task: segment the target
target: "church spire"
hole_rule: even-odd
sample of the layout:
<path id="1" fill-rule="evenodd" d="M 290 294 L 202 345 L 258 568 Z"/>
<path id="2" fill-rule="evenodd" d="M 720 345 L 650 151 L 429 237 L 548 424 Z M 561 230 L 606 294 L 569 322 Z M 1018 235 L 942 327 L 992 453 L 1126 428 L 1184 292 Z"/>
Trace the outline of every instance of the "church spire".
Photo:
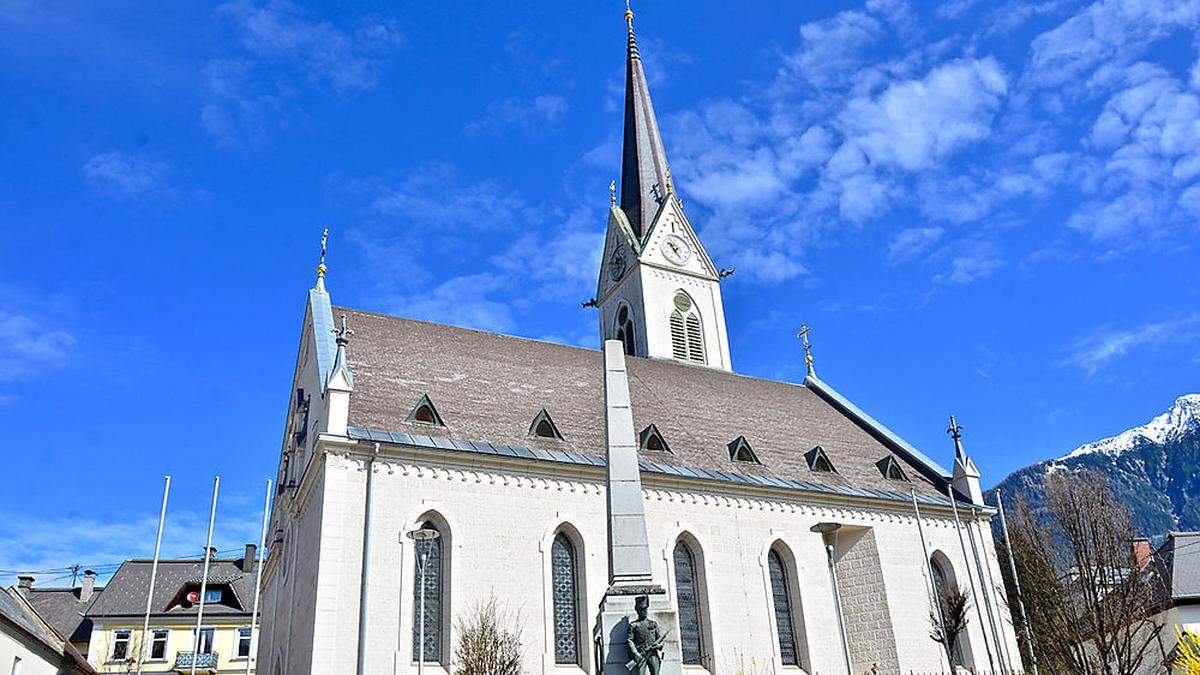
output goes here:
<path id="1" fill-rule="evenodd" d="M 625 17 L 628 29 L 624 127 L 621 184 L 621 205 L 635 234 L 640 237 L 644 234 L 663 199 L 673 190 L 665 152 L 650 97 L 647 83 L 633 28 L 633 14 L 627 2 Z"/>

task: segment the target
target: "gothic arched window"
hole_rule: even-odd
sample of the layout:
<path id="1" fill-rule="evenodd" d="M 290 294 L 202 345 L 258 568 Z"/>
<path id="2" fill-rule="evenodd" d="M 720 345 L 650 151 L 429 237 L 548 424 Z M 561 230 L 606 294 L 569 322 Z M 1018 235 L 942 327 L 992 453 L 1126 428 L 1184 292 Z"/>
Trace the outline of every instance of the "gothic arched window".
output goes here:
<path id="1" fill-rule="evenodd" d="M 930 565 L 934 585 L 943 620 L 949 609 L 949 595 L 959 593 L 949 562 L 939 550 L 931 556 Z M 963 646 L 968 633 L 964 630 L 958 635 L 953 648 L 953 655 L 954 665 L 967 667 Z"/>
<path id="2" fill-rule="evenodd" d="M 634 328 L 629 309 L 627 305 L 621 305 L 616 318 L 616 328 L 615 337 L 623 343 L 623 350 L 626 355 L 634 356 L 636 347 L 635 335 Z"/>
<path id="3" fill-rule="evenodd" d="M 676 359 L 698 363 L 706 363 L 702 326 L 699 315 L 690 297 L 685 293 L 681 291 L 674 296 L 674 309 L 670 316 L 670 330 L 672 346 L 672 355 Z"/>
<path id="4" fill-rule="evenodd" d="M 413 632 L 413 661 L 421 660 L 427 663 L 443 661 L 444 634 L 446 630 L 444 596 L 446 567 L 443 552 L 445 532 L 432 522 L 426 521 L 420 529 L 437 531 L 441 537 L 415 541 Z M 424 623 L 424 643 L 422 646 L 420 628 Z M 420 614 L 422 595 L 424 599 L 424 615 Z"/>
<path id="5" fill-rule="evenodd" d="M 792 598 L 792 581 L 782 555 L 773 547 L 768 554 L 768 565 L 774 611 L 774 617 L 777 629 L 781 661 L 783 665 L 799 665 Z"/>
<path id="6" fill-rule="evenodd" d="M 687 544 L 681 540 L 676 543 L 673 553 L 678 617 L 683 664 L 703 665 L 704 655 L 704 640 L 700 599 L 700 584 L 695 557 Z"/>
<path id="7" fill-rule="evenodd" d="M 551 551 L 554 624 L 555 658 L 557 664 L 580 664 L 579 636 L 578 567 L 575 547 L 568 536 L 561 532 L 554 537 Z"/>

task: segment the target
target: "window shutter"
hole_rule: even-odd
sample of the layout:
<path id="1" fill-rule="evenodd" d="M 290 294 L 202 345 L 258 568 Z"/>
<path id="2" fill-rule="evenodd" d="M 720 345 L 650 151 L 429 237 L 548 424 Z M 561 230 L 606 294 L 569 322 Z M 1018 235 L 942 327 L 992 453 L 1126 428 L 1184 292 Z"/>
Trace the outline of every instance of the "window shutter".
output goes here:
<path id="1" fill-rule="evenodd" d="M 687 339 L 684 318 L 680 312 L 676 311 L 671 313 L 670 322 L 670 327 L 672 347 L 672 354 L 674 358 L 682 360 L 687 360 L 688 356 Z"/>
<path id="2" fill-rule="evenodd" d="M 686 320 L 687 324 L 687 334 L 688 358 L 692 361 L 700 363 L 705 363 L 704 349 L 701 323 L 697 315 L 693 313 L 688 315 Z"/>

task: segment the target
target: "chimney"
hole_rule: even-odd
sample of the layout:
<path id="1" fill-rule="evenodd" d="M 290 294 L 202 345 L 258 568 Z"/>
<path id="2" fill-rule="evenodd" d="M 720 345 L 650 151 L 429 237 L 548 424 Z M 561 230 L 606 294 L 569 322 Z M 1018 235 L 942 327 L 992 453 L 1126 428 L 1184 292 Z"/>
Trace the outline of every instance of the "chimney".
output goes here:
<path id="1" fill-rule="evenodd" d="M 27 596 L 32 587 L 35 580 L 34 576 L 22 575 L 18 577 L 18 590 L 23 596 Z"/>
<path id="2" fill-rule="evenodd" d="M 256 563 L 257 545 L 252 543 L 246 544 L 243 558 L 241 568 L 243 572 L 249 572 L 253 570 Z"/>
<path id="3" fill-rule="evenodd" d="M 211 546 L 207 548 L 207 553 L 210 560 L 216 560 L 218 556 L 218 550 L 215 546 Z"/>
<path id="4" fill-rule="evenodd" d="M 79 602 L 89 602 L 92 598 L 95 587 L 96 576 L 95 571 L 90 570 L 85 570 L 79 594 Z"/>
<path id="5" fill-rule="evenodd" d="M 1139 537 L 1131 540 L 1131 553 L 1134 559 L 1135 566 L 1139 569 L 1144 568 L 1149 561 L 1152 555 L 1150 544 L 1148 539 Z"/>

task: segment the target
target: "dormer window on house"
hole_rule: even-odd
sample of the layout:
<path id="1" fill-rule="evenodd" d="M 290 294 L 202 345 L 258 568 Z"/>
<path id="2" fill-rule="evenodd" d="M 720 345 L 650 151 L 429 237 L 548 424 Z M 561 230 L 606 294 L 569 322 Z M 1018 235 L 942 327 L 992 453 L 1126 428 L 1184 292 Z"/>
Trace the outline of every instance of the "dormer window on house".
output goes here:
<path id="1" fill-rule="evenodd" d="M 889 455 L 875 464 L 886 479 L 895 481 L 908 482 L 909 480 L 907 476 L 894 456 Z"/>
<path id="2" fill-rule="evenodd" d="M 673 302 L 674 308 L 670 316 L 670 329 L 673 357 L 680 360 L 703 364 L 706 363 L 701 321 L 697 310 L 691 298 L 685 293 L 681 291 L 675 295 Z"/>
<path id="3" fill-rule="evenodd" d="M 670 449 L 655 425 L 651 424 L 642 431 L 639 436 L 639 446 L 641 450 L 656 452 L 664 452 L 671 453 Z"/>
<path id="4" fill-rule="evenodd" d="M 528 436 L 559 440 L 563 440 L 563 437 L 547 411 L 544 407 L 535 417 L 528 431 Z"/>
<path id="5" fill-rule="evenodd" d="M 805 454 L 805 458 L 809 468 L 811 471 L 821 473 L 837 473 L 836 469 L 821 446 L 817 446 Z"/>
<path id="6" fill-rule="evenodd" d="M 728 444 L 728 447 L 731 460 L 735 462 L 752 463 L 758 464 L 759 462 L 750 445 L 744 436 L 740 436 Z"/>
<path id="7" fill-rule="evenodd" d="M 440 415 L 432 403 L 427 394 L 423 394 L 415 406 L 410 412 L 405 421 L 412 423 L 415 422 L 435 426 L 444 427 L 445 425 Z"/>

